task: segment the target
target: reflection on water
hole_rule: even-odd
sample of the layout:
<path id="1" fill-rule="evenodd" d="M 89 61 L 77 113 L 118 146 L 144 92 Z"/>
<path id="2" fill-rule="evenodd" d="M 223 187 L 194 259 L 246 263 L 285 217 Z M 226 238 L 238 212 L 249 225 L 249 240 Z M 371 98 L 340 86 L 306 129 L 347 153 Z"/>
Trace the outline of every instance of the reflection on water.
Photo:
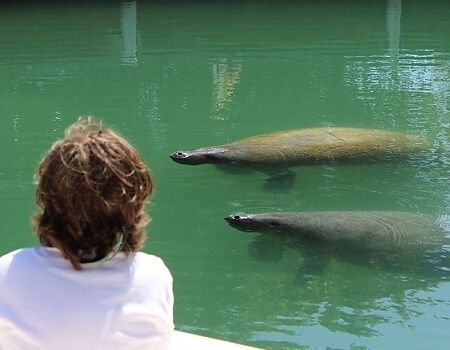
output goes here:
<path id="1" fill-rule="evenodd" d="M 401 31 L 401 0 L 387 0 L 387 21 L 388 40 L 389 44 L 388 48 L 388 53 L 392 60 L 398 65 L 398 59 L 400 43 Z"/>
<path id="2" fill-rule="evenodd" d="M 441 122 L 442 116 L 448 116 L 449 78 L 449 59 L 448 50 L 443 46 L 441 51 L 426 46 L 419 49 L 411 49 L 401 46 L 400 42 L 406 42 L 408 38 L 401 39 L 401 15 L 402 9 L 401 0 L 387 0 L 388 55 L 365 57 L 367 56 L 348 56 L 347 70 L 345 79 L 347 84 L 356 86 L 360 93 L 359 98 L 370 100 L 375 114 L 386 113 L 381 102 L 374 100 L 373 91 L 382 89 L 388 93 L 401 92 L 400 98 L 393 101 L 403 105 L 408 104 L 412 105 L 414 118 L 407 127 L 414 127 L 418 117 L 432 118 Z M 394 127 L 400 120 L 400 116 L 394 114 L 391 123 Z M 440 128 L 442 124 L 438 123 L 435 127 Z M 380 116 L 381 121 L 384 116 Z M 431 97 L 432 101 L 428 101 Z"/>
<path id="3" fill-rule="evenodd" d="M 242 62 L 239 61 L 233 62 L 233 65 L 228 64 L 226 60 L 224 59 L 212 64 L 213 92 L 213 110 L 219 114 L 212 117 L 214 119 L 220 119 L 224 118 L 220 114 L 231 102 L 233 93 L 235 89 L 235 85 L 239 83 L 241 71 L 242 71 Z"/>
<path id="4" fill-rule="evenodd" d="M 122 39 L 122 63 L 126 65 L 137 65 L 137 14 L 136 1 L 123 1 L 121 7 L 121 17 Z"/>
<path id="5" fill-rule="evenodd" d="M 447 167 L 450 151 L 449 136 L 450 132 L 449 115 L 449 103 L 450 91 L 448 82 L 450 78 L 450 57 L 445 46 L 427 45 L 417 48 L 416 40 L 421 42 L 422 33 L 418 34 L 416 39 L 411 32 L 412 26 L 408 25 L 408 30 L 401 31 L 402 5 L 401 0 L 387 0 L 387 19 L 388 45 L 387 55 L 361 56 L 347 56 L 345 83 L 358 89 L 358 98 L 366 101 L 379 125 L 385 128 L 398 128 L 412 130 L 434 141 L 435 145 L 434 153 L 430 158 L 428 163 L 418 164 L 416 171 L 417 178 L 427 179 L 429 186 L 425 186 L 427 192 L 440 187 L 445 188 L 449 178 L 448 171 L 441 171 Z M 439 195 L 443 204 L 440 211 L 447 212 L 450 204 L 446 191 L 442 191 Z M 434 168 L 434 172 L 429 169 Z"/>

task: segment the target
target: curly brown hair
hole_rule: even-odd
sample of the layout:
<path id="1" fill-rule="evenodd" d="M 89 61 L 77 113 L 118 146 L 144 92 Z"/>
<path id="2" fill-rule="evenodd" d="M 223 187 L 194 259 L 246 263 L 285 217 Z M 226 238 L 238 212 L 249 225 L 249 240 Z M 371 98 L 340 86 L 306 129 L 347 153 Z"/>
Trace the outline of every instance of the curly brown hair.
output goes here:
<path id="1" fill-rule="evenodd" d="M 146 238 L 145 226 L 152 220 L 142 210 L 144 202 L 153 192 L 154 182 L 150 171 L 136 149 L 116 132 L 106 128 L 92 116 L 79 117 L 78 121 L 66 129 L 64 138 L 55 142 L 39 163 L 36 177 L 37 181 L 36 202 L 43 213 L 32 215 L 35 233 L 43 246 L 58 248 L 77 270 L 81 270 L 81 264 L 109 258 L 120 250 L 128 254 L 140 250 Z"/>

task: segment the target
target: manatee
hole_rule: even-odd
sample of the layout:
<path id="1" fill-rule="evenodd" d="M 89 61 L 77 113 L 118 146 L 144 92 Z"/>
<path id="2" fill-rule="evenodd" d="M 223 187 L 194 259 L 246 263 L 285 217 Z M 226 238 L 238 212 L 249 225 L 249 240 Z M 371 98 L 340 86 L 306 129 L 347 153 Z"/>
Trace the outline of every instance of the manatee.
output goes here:
<path id="1" fill-rule="evenodd" d="M 336 258 L 347 261 L 361 263 L 375 267 L 400 266 L 404 264 L 411 264 L 418 268 L 425 263 L 439 270 L 450 268 L 449 263 L 449 251 L 445 248 L 450 244 L 450 240 L 442 223 L 442 217 L 404 212 L 374 211 L 326 211 L 324 212 L 271 212 L 255 214 L 233 214 L 225 218 L 229 225 L 241 231 L 248 232 L 258 232 L 275 236 L 278 240 L 285 240 L 289 246 L 298 248 L 314 262 L 309 265 L 316 264 L 322 268 L 330 258 Z"/>
<path id="2" fill-rule="evenodd" d="M 264 168 L 264 165 L 275 165 L 283 167 L 331 163 L 369 161 L 384 159 L 399 158 L 423 152 L 430 149 L 431 145 L 423 138 L 399 132 L 357 128 L 324 127 L 322 128 L 310 128 L 282 131 L 250 137 L 221 145 L 206 147 L 188 151 L 176 151 L 170 155 L 171 159 L 180 164 L 194 165 L 207 164 L 227 164 L 232 163 Z"/>

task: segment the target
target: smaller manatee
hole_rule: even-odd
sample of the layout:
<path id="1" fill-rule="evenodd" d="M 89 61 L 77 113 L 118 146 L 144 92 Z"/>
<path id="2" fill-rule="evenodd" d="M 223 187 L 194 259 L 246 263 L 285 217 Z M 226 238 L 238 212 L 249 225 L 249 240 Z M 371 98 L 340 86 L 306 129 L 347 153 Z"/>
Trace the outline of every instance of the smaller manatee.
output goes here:
<path id="1" fill-rule="evenodd" d="M 315 255 L 319 251 L 325 255 L 347 261 L 372 265 L 377 267 L 398 266 L 411 264 L 417 267 L 424 263 L 436 270 L 449 269 L 450 253 L 444 247 L 450 243 L 439 217 L 435 216 L 402 212 L 376 211 L 329 211 L 327 212 L 273 212 L 254 214 L 232 214 L 225 218 L 229 225 L 243 232 L 258 232 L 272 235 L 277 237 L 277 241 L 284 237 L 287 245 L 297 247 L 307 254 L 309 250 L 313 250 Z"/>

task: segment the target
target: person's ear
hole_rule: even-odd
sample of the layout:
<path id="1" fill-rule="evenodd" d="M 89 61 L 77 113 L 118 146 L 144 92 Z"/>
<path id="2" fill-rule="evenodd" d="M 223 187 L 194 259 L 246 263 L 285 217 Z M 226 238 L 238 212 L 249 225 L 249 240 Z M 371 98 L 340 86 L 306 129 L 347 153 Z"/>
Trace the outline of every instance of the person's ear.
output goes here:
<path id="1" fill-rule="evenodd" d="M 144 202 L 140 202 L 142 203 L 139 203 L 137 214 L 137 216 L 140 216 L 142 214 L 144 207 Z"/>

